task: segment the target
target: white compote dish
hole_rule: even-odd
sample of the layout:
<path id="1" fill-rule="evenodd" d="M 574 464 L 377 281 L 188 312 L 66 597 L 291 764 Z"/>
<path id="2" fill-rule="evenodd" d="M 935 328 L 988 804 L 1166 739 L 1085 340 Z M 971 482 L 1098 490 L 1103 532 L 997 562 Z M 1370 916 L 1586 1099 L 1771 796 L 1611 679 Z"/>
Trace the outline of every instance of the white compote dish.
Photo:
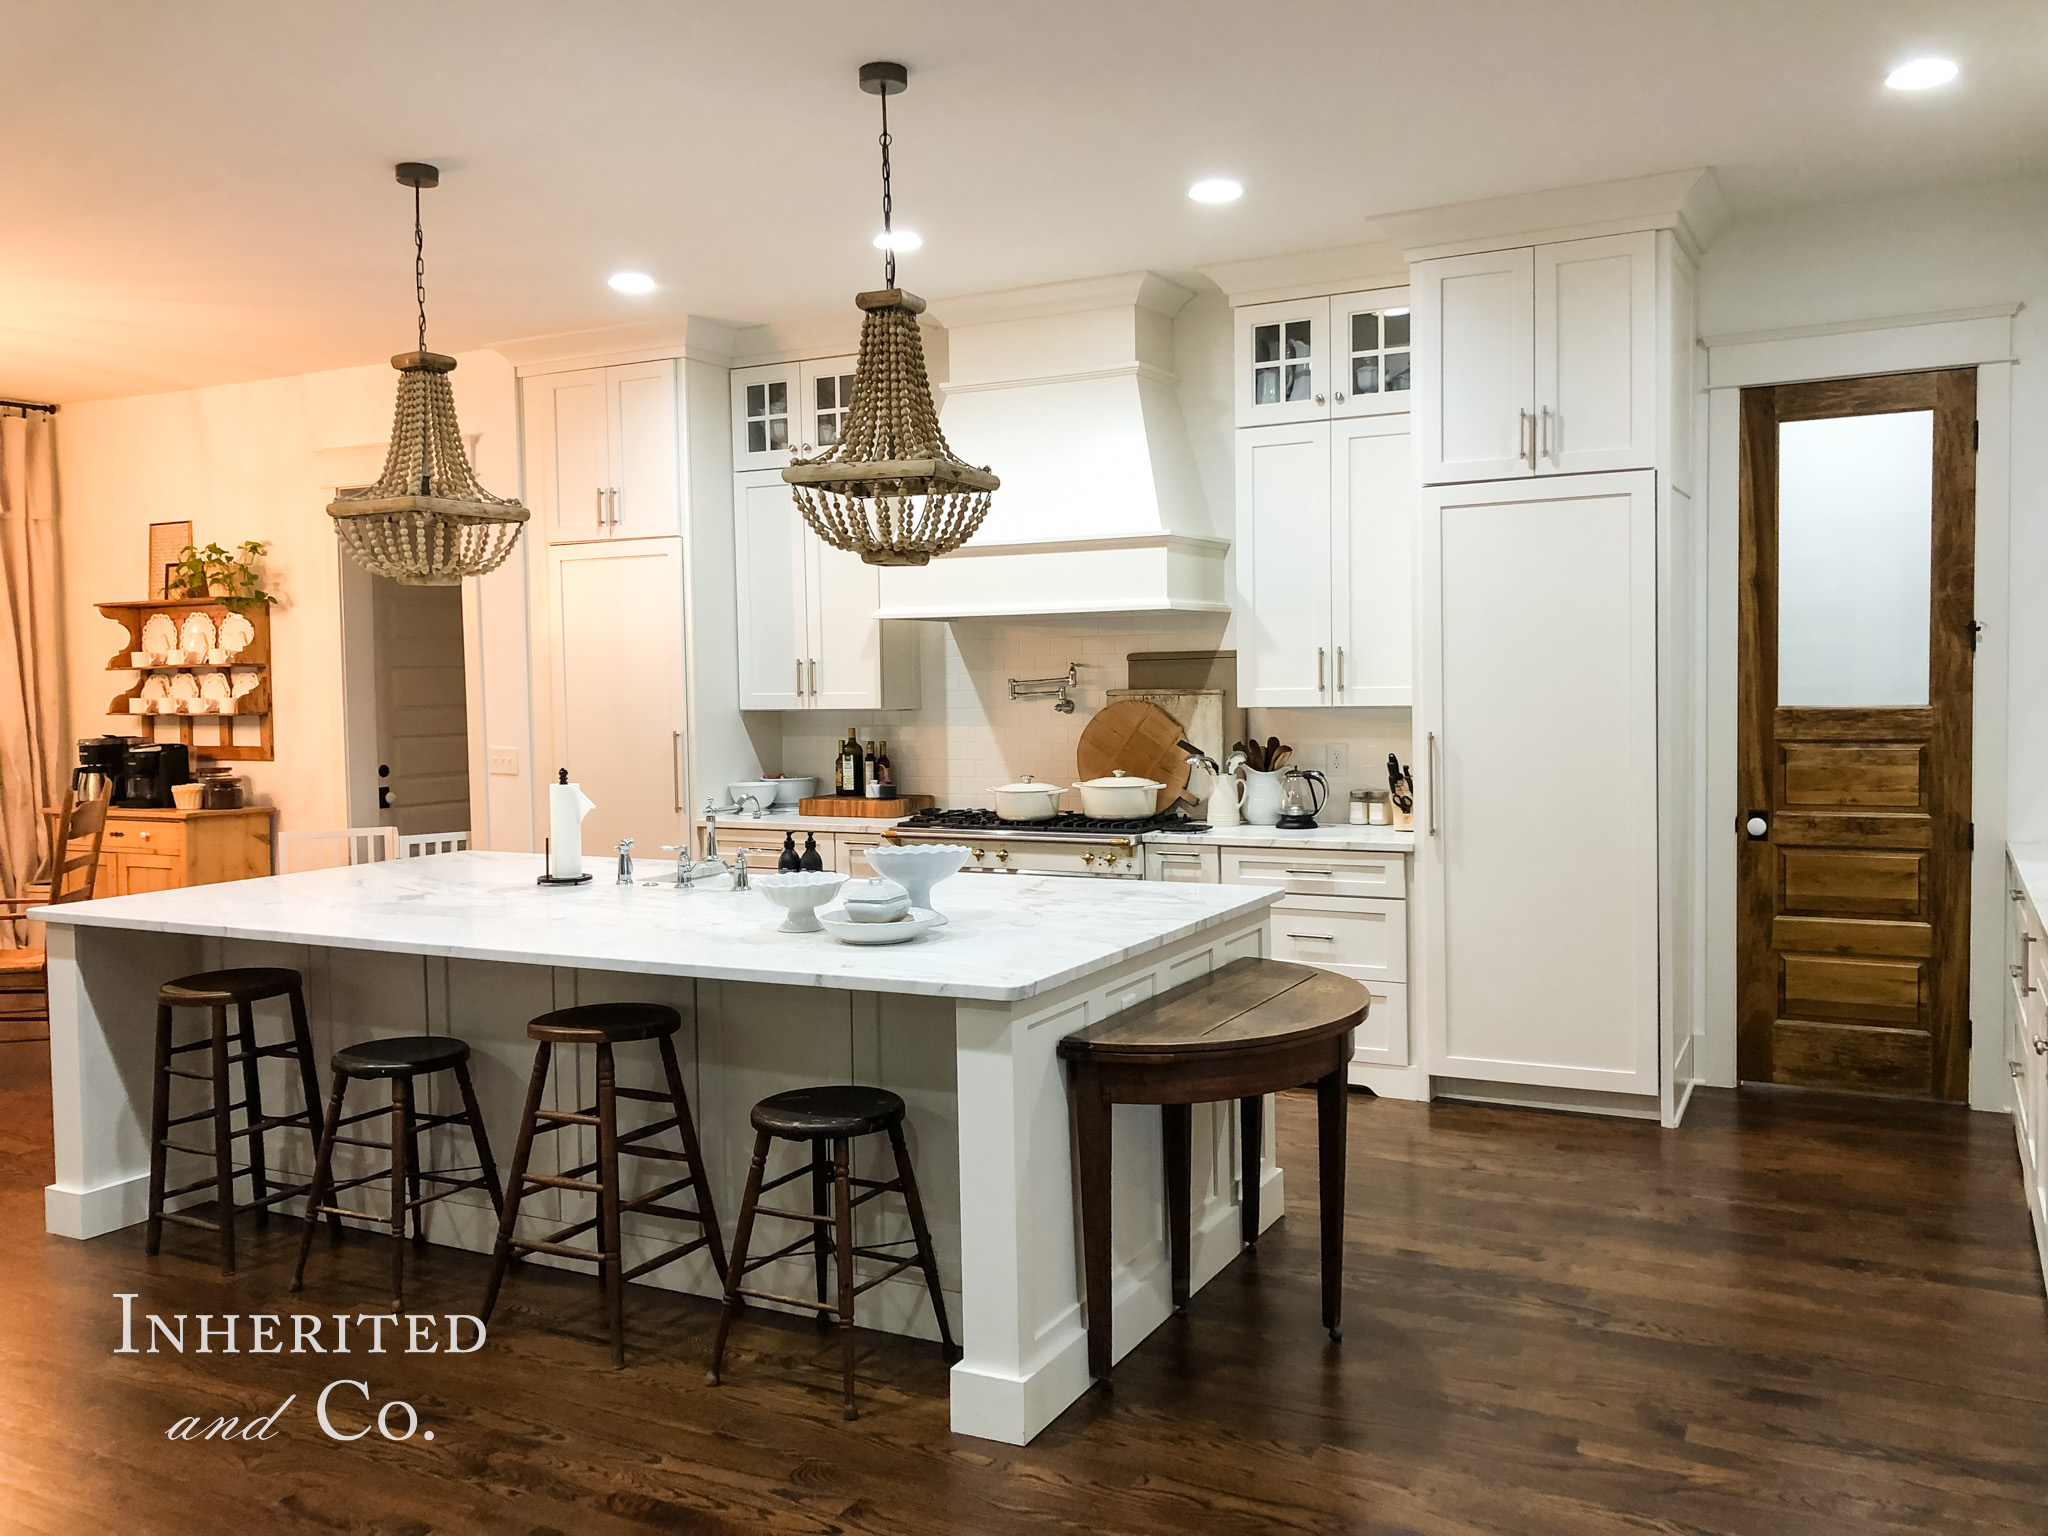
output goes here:
<path id="1" fill-rule="evenodd" d="M 947 921 L 933 909 L 932 888 L 936 883 L 957 873 L 971 855 L 971 849 L 964 845 L 928 844 L 905 846 L 884 844 L 864 850 L 864 856 L 878 875 L 898 883 L 907 891 L 912 909 L 932 910 L 940 925 Z"/>
<path id="2" fill-rule="evenodd" d="M 817 871 L 799 871 L 756 876 L 751 879 L 751 886 L 772 902 L 785 909 L 788 915 L 776 931 L 787 933 L 814 933 L 824 931 L 815 910 L 834 896 L 847 877 L 841 874 Z"/>

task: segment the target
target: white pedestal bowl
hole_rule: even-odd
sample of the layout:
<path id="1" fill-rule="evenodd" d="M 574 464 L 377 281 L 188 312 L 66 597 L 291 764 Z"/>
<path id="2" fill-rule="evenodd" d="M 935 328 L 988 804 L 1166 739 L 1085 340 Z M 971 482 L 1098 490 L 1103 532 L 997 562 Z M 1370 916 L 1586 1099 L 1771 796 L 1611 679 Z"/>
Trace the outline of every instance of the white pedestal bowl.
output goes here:
<path id="1" fill-rule="evenodd" d="M 912 908 L 933 909 L 932 888 L 936 883 L 957 873 L 971 855 L 971 849 L 962 845 L 935 844 L 885 845 L 865 850 L 864 856 L 878 875 L 902 885 L 908 893 Z"/>
<path id="2" fill-rule="evenodd" d="M 787 933 L 816 933 L 824 931 L 816 915 L 816 909 L 832 898 L 847 877 L 831 872 L 803 871 L 758 876 L 752 879 L 751 885 L 770 901 L 786 910 L 787 916 L 776 931 Z"/>

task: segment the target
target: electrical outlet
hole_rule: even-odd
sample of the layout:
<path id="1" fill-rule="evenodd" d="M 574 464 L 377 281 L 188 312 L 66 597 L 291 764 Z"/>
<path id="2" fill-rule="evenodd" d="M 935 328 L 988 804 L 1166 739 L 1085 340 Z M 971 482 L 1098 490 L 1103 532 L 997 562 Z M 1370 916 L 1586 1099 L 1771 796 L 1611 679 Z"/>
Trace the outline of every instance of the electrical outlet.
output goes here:
<path id="1" fill-rule="evenodd" d="M 487 754 L 488 773 L 492 775 L 515 776 L 519 775 L 519 750 L 515 747 L 490 747 Z"/>
<path id="2" fill-rule="evenodd" d="M 1346 775 L 1348 764 L 1348 751 L 1345 743 L 1332 743 L 1327 746 L 1325 757 L 1325 772 L 1331 779 L 1339 779 Z"/>

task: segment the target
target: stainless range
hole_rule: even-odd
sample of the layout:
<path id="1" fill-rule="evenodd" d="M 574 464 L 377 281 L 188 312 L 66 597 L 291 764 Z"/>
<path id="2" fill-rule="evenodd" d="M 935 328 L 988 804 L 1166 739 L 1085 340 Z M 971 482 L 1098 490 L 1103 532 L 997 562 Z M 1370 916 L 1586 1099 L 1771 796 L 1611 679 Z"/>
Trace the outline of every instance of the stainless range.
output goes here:
<path id="1" fill-rule="evenodd" d="M 1201 831 L 1207 826 L 1173 814 L 1126 821 L 1067 814 L 1032 822 L 1005 821 L 989 810 L 920 811 L 882 834 L 885 841 L 896 843 L 956 843 L 968 846 L 971 855 L 962 872 L 1045 874 L 1088 878 L 1143 879 L 1144 865 L 1141 835 L 1151 830 Z"/>

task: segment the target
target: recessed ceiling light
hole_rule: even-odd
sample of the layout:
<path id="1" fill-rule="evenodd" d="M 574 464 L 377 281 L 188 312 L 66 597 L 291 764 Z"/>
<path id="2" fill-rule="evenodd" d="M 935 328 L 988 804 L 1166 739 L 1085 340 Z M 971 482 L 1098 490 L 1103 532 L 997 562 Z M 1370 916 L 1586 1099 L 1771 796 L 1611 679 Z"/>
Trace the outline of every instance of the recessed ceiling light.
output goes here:
<path id="1" fill-rule="evenodd" d="M 611 288 L 622 293 L 631 294 L 645 294 L 654 291 L 656 284 L 652 277 L 644 273 L 628 271 L 621 271 L 612 275 L 607 282 Z"/>
<path id="2" fill-rule="evenodd" d="M 905 252 L 920 249 L 923 243 L 921 236 L 910 230 L 897 229 L 877 234 L 873 241 L 874 247 L 879 250 Z"/>
<path id="3" fill-rule="evenodd" d="M 1198 202 L 1216 204 L 1232 202 L 1241 197 L 1244 188 L 1238 181 L 1228 178 L 1211 178 L 1198 181 L 1188 188 L 1188 197 Z"/>
<path id="4" fill-rule="evenodd" d="M 1953 60 L 1933 57 L 1912 60 L 1893 69 L 1886 77 L 1885 84 L 1892 89 L 1904 91 L 1918 91 L 1940 86 L 1954 80 L 1959 73 L 1959 66 Z"/>

